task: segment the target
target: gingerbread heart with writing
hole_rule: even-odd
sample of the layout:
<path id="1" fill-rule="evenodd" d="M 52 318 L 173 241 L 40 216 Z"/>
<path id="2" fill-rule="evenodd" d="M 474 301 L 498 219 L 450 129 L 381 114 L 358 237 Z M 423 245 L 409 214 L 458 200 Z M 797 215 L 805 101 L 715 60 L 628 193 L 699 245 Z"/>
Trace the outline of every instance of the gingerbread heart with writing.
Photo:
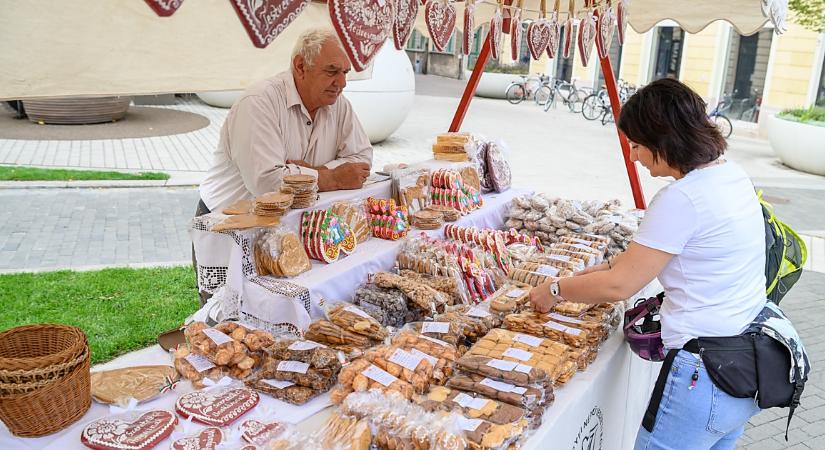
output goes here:
<path id="1" fill-rule="evenodd" d="M 360 72 L 367 68 L 372 60 L 392 33 L 393 19 L 393 4 L 391 0 L 328 0 L 328 7 L 331 20 L 338 35 L 355 70 Z"/>
<path id="2" fill-rule="evenodd" d="M 183 0 L 145 0 L 146 3 L 154 10 L 157 15 L 162 17 L 166 17 L 170 16 L 176 12 L 183 2 Z"/>
<path id="3" fill-rule="evenodd" d="M 419 7 L 419 0 L 397 0 L 395 7 L 395 19 L 393 23 L 393 38 L 396 49 L 403 50 L 410 35 L 415 22 Z"/>
<path id="4" fill-rule="evenodd" d="M 567 59 L 571 57 L 571 49 L 575 40 L 575 32 L 574 23 L 572 18 L 568 18 L 564 26 L 563 57 Z"/>
<path id="5" fill-rule="evenodd" d="M 497 9 L 490 21 L 490 55 L 494 59 L 498 59 L 501 52 L 502 30 L 502 26 L 503 18 L 500 9 Z"/>
<path id="6" fill-rule="evenodd" d="M 182 438 L 174 441 L 171 446 L 171 450 L 215 450 L 221 443 L 223 439 L 223 432 L 218 428 L 210 427 L 201 431 L 198 435 Z"/>
<path id="7" fill-rule="evenodd" d="M 428 0 L 425 9 L 425 21 L 431 38 L 435 47 L 439 51 L 443 51 L 452 35 L 454 30 L 456 18 L 456 11 L 452 4 L 445 0 Z"/>
<path id="8" fill-rule="evenodd" d="M 511 55 L 512 59 L 518 61 L 520 54 L 521 44 L 523 32 L 523 29 L 521 25 L 521 16 L 522 12 L 521 9 L 511 10 L 510 30 L 511 46 Z"/>
<path id="9" fill-rule="evenodd" d="M 310 0 L 231 0 L 231 3 L 254 45 L 259 48 L 265 48 L 289 25 L 299 16 L 310 2 Z"/>
<path id="10" fill-rule="evenodd" d="M 606 8 L 597 18 L 597 26 L 595 42 L 598 53 L 600 58 L 606 58 L 608 55 L 616 26 L 616 18 L 611 8 Z"/>
<path id="11" fill-rule="evenodd" d="M 240 428 L 242 439 L 247 442 L 254 444 L 260 444 L 268 442 L 279 435 L 286 428 L 281 424 L 276 422 L 270 423 L 265 423 L 255 420 L 246 420 L 241 424 Z"/>
<path id="12" fill-rule="evenodd" d="M 464 15 L 463 30 L 462 53 L 468 56 L 471 52 L 475 36 L 475 3 L 467 3 L 465 6 Z"/>
<path id="13" fill-rule="evenodd" d="M 551 17 L 549 21 L 550 37 L 548 43 L 547 49 L 547 53 L 549 58 L 555 58 L 558 52 L 560 36 L 560 23 L 558 17 L 558 13 L 554 12 Z"/>
<path id="14" fill-rule="evenodd" d="M 81 433 L 81 442 L 87 447 L 99 450 L 149 450 L 170 435 L 178 421 L 177 417 L 172 412 L 161 410 L 154 410 L 143 413 L 133 413 L 129 419 L 123 416 L 99 419 L 86 426 Z"/>
<path id="15" fill-rule="evenodd" d="M 527 38 L 528 48 L 534 60 L 538 60 L 547 47 L 551 37 L 551 31 L 548 22 L 544 19 L 540 19 L 535 21 L 534 21 L 528 26 L 527 33 Z"/>
<path id="16" fill-rule="evenodd" d="M 623 45 L 625 37 L 626 30 L 629 19 L 629 12 L 627 2 L 627 0 L 619 0 L 616 7 L 617 32 L 619 44 Z"/>
<path id="17" fill-rule="evenodd" d="M 592 51 L 597 31 L 596 27 L 597 17 L 591 13 L 587 13 L 580 21 L 579 25 L 578 48 L 582 65 L 586 67 L 589 61 Z"/>
<path id="18" fill-rule="evenodd" d="M 218 388 L 220 389 L 195 391 L 180 396 L 176 402 L 176 411 L 184 418 L 191 418 L 195 421 L 213 426 L 227 426 L 255 407 L 260 399 L 258 393 L 248 388 Z"/>

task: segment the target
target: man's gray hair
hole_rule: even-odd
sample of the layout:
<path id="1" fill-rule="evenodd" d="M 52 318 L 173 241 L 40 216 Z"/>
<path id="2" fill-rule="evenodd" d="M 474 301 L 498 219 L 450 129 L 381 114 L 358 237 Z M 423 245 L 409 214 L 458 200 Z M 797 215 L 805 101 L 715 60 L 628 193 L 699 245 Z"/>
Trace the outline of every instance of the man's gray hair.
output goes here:
<path id="1" fill-rule="evenodd" d="M 301 55 L 304 59 L 306 65 L 311 67 L 319 53 L 323 44 L 329 40 L 333 41 L 343 52 L 344 50 L 337 35 L 330 28 L 314 28 L 304 31 L 298 38 L 292 51 L 291 60 L 297 55 Z"/>

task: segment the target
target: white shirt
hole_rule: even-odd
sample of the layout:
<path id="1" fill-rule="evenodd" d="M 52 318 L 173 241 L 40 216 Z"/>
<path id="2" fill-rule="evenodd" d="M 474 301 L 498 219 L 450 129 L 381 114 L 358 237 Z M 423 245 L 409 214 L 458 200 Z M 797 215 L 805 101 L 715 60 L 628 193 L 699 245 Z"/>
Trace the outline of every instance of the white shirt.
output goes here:
<path id="1" fill-rule="evenodd" d="M 735 163 L 729 161 L 722 164 L 692 171 L 660 190 L 653 199 L 633 240 L 639 244 L 675 255 L 658 277 L 665 290 L 666 298 L 660 312 L 663 342 L 666 348 L 680 348 L 692 338 L 736 335 L 741 333 L 766 304 L 764 219 L 753 186 L 745 172 Z"/>
<path id="2" fill-rule="evenodd" d="M 348 100 L 341 95 L 333 105 L 317 109 L 314 121 L 312 120 L 297 91 L 291 71 L 287 71 L 253 85 L 242 96 L 231 109 L 221 129 L 219 142 L 212 165 L 200 187 L 200 196 L 210 211 L 223 208 L 241 199 L 246 199 L 279 189 L 282 175 L 289 173 L 308 173 L 317 176 L 317 171 L 285 163 L 288 160 L 303 160 L 315 167 L 322 166 L 332 169 L 346 162 L 372 163 L 372 147 Z"/>

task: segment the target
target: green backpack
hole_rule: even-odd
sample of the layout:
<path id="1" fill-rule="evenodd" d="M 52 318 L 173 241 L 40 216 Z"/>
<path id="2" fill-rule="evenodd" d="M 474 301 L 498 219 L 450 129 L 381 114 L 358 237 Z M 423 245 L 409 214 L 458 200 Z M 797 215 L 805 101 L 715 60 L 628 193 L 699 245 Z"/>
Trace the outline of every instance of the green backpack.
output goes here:
<path id="1" fill-rule="evenodd" d="M 766 263 L 765 273 L 766 277 L 766 289 L 768 300 L 778 305 L 784 296 L 798 280 L 802 273 L 802 268 L 807 259 L 807 249 L 804 242 L 792 228 L 778 219 L 774 213 L 772 205 L 762 198 L 762 192 L 760 189 L 757 193 L 765 221 Z"/>

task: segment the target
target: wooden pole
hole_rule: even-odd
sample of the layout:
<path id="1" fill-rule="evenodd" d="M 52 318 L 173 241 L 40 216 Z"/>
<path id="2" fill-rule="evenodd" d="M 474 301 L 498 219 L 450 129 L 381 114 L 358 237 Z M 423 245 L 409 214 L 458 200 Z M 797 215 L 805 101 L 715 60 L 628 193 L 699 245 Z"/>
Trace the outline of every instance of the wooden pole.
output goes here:
<path id="1" fill-rule="evenodd" d="M 452 122 L 448 131 L 453 132 L 459 131 L 463 122 L 465 116 L 470 103 L 473 97 L 484 70 L 484 68 L 490 57 L 490 33 L 488 33 L 478 57 L 471 75 L 466 86 L 460 102 L 454 115 Z"/>

